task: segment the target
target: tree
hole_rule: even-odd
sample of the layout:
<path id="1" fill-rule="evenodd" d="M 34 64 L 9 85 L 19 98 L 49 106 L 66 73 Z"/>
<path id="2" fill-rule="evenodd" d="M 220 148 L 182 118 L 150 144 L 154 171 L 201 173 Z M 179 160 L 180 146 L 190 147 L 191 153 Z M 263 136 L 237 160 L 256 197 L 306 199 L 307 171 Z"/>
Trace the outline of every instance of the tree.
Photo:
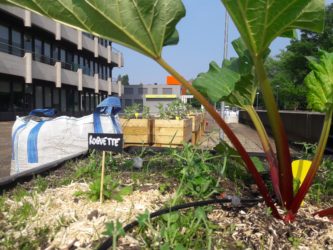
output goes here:
<path id="1" fill-rule="evenodd" d="M 276 97 L 278 91 L 279 105 L 280 107 L 286 109 L 307 109 L 306 94 L 306 89 L 303 83 L 306 75 L 310 72 L 307 57 L 318 57 L 319 50 L 333 51 L 333 4 L 326 6 L 325 28 L 323 33 L 318 33 L 302 30 L 300 32 L 300 38 L 291 40 L 290 45 L 275 58 L 268 58 L 266 65 L 268 69 L 268 73 L 275 91 Z"/>
<path id="2" fill-rule="evenodd" d="M 119 75 L 118 75 L 117 79 L 117 83 L 119 81 L 121 81 L 121 84 L 125 86 L 129 85 L 130 84 L 129 82 L 129 78 L 127 74 L 123 76 Z"/>

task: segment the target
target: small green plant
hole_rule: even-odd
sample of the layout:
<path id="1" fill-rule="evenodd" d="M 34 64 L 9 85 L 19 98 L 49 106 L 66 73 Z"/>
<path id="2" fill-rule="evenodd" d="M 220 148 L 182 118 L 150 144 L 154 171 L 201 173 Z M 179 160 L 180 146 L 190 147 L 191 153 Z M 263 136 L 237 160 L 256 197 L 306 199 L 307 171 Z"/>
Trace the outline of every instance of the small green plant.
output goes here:
<path id="1" fill-rule="evenodd" d="M 118 182 L 114 180 L 113 180 L 112 176 L 108 175 L 107 174 L 104 178 L 104 187 L 103 193 L 104 199 L 110 199 L 115 200 L 120 202 L 123 201 L 123 196 L 129 195 L 133 192 L 133 188 L 130 186 L 124 186 L 124 187 Z M 100 197 L 100 191 L 101 183 L 100 176 L 96 176 L 98 177 L 89 185 L 89 191 L 85 192 L 79 191 L 75 193 L 76 196 L 80 196 L 83 195 L 87 196 L 90 200 L 94 201 L 98 201 Z"/>
<path id="2" fill-rule="evenodd" d="M 120 236 L 125 236 L 125 232 L 124 232 L 122 224 L 117 220 L 116 222 L 111 222 L 106 224 L 106 230 L 103 234 L 108 236 L 112 236 L 112 249 L 115 250 L 117 249 L 117 241 Z"/>
<path id="3" fill-rule="evenodd" d="M 29 193 L 25 188 L 21 186 L 17 186 L 14 191 L 12 195 L 13 199 L 17 202 L 21 201 L 24 197 L 29 195 Z"/>
<path id="4" fill-rule="evenodd" d="M 35 180 L 35 187 L 38 193 L 41 193 L 45 191 L 48 187 L 48 185 L 49 185 L 47 180 L 39 175 L 38 175 L 36 179 Z"/>
<path id="5" fill-rule="evenodd" d="M 175 100 L 166 107 L 164 105 L 160 103 L 158 106 L 159 113 L 159 117 L 162 119 L 186 119 L 189 113 L 189 106 L 179 100 Z"/>
<path id="6" fill-rule="evenodd" d="M 142 105 L 138 103 L 133 103 L 132 105 L 126 106 L 124 110 L 124 114 L 126 119 L 137 119 L 142 109 Z"/>
<path id="7" fill-rule="evenodd" d="M 151 249 L 158 247 L 165 250 L 174 249 L 212 249 L 212 230 L 216 227 L 207 219 L 207 213 L 211 210 L 210 206 L 206 208 L 201 208 L 193 209 L 183 212 L 174 212 L 163 215 L 153 220 L 150 219 L 148 212 L 145 213 L 138 216 L 139 227 L 138 232 L 138 237 L 142 239 L 146 248 Z"/>

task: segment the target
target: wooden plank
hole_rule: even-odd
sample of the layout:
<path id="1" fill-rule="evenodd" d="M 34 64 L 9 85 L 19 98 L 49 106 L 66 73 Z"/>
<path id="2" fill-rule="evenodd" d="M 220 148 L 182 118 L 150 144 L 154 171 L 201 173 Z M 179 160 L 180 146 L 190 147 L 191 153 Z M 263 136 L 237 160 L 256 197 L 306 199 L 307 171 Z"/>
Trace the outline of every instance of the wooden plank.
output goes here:
<path id="1" fill-rule="evenodd" d="M 122 128 L 124 136 L 124 143 L 127 144 L 150 144 L 151 142 L 151 123 L 149 119 L 122 119 L 121 117 L 120 121 Z"/>

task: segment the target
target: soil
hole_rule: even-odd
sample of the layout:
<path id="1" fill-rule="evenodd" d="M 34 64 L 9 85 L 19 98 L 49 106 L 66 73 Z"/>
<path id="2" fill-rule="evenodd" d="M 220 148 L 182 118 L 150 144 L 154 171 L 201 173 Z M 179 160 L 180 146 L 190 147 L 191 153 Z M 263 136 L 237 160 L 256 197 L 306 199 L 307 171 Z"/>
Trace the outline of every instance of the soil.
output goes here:
<path id="1" fill-rule="evenodd" d="M 150 172 L 146 175 L 140 176 L 144 170 L 124 171 L 113 172 L 116 178 L 125 184 L 135 184 L 135 192 L 125 197 L 123 202 L 106 201 L 102 204 L 98 202 L 93 202 L 84 197 L 76 197 L 75 192 L 88 190 L 88 182 L 82 181 L 71 181 L 70 177 L 75 173 L 75 169 L 88 163 L 84 158 L 73 163 L 69 163 L 44 176 L 49 185 L 45 191 L 25 197 L 19 202 L 15 202 L 11 195 L 16 189 L 11 190 L 6 203 L 9 207 L 9 211 L 14 211 L 25 201 L 31 202 L 37 210 L 36 214 L 28 218 L 25 227 L 18 231 L 9 222 L 11 216 L 9 212 L 0 213 L 0 227 L 6 235 L 10 235 L 18 241 L 23 237 L 34 239 L 37 228 L 49 227 L 47 239 L 40 245 L 42 249 L 93 249 L 105 239 L 103 233 L 107 222 L 119 220 L 124 226 L 134 220 L 136 216 L 148 210 L 152 212 L 164 207 L 174 194 L 177 183 L 171 178 L 166 176 L 159 170 Z M 215 205 L 209 215 L 209 219 L 217 226 L 213 233 L 213 248 L 218 250 L 222 244 L 224 249 L 333 249 L 333 222 L 326 218 L 312 217 L 313 212 L 330 206 L 333 200 L 328 198 L 328 202 L 314 205 L 308 201 L 304 203 L 295 221 L 289 224 L 273 218 L 264 203 L 258 203 L 251 207 L 242 206 L 238 207 Z M 223 196 L 236 194 L 241 197 L 259 198 L 256 185 L 240 186 L 229 180 L 225 179 L 220 183 L 224 191 Z M 136 231 L 127 233 L 125 237 L 121 238 L 118 243 L 118 249 L 144 249 L 141 242 L 136 240 Z M 20 187 L 32 191 L 36 189 L 36 179 L 19 185 Z M 170 183 L 170 188 L 162 193 L 158 189 L 162 183 Z M 9 249 L 1 246 L 1 233 L 0 236 L 0 249 Z M 63 182 L 67 177 L 69 183 Z M 138 175 L 137 181 L 133 176 Z"/>

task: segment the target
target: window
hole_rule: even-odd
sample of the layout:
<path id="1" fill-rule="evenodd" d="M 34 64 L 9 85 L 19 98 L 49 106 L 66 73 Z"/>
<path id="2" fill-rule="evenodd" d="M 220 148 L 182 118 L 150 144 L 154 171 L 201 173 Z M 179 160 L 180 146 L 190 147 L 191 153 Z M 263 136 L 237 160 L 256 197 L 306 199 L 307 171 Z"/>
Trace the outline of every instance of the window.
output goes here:
<path id="1" fill-rule="evenodd" d="M 49 86 L 45 86 L 44 89 L 44 93 L 45 103 L 44 107 L 47 108 L 48 108 L 52 107 L 51 98 L 52 98 L 51 93 L 52 95 L 51 90 L 51 88 Z"/>
<path id="2" fill-rule="evenodd" d="M 35 39 L 34 42 L 34 56 L 36 61 L 41 61 L 42 51 L 42 41 L 38 39 Z"/>
<path id="3" fill-rule="evenodd" d="M 152 91 L 153 94 L 158 94 L 158 88 L 153 88 Z"/>
<path id="4" fill-rule="evenodd" d="M 57 62 L 59 59 L 59 50 L 58 46 L 54 45 L 53 48 L 53 60 L 54 58 Z"/>
<path id="5" fill-rule="evenodd" d="M 31 35 L 27 34 L 24 34 L 24 49 L 29 52 L 33 51 L 32 50 L 32 40 Z"/>
<path id="6" fill-rule="evenodd" d="M 95 107 L 95 99 L 94 101 L 95 97 L 94 93 L 91 93 L 90 96 L 90 110 L 91 112 L 94 111 Z"/>
<path id="7" fill-rule="evenodd" d="M 92 76 L 94 75 L 94 64 L 93 60 L 90 60 L 90 68 L 89 75 Z"/>
<path id="8" fill-rule="evenodd" d="M 124 94 L 127 95 L 125 94 L 129 95 L 133 95 L 133 88 L 129 87 L 125 87 L 124 90 Z"/>
<path id="9" fill-rule="evenodd" d="M 0 25 L 0 51 L 7 52 L 9 52 L 9 31 L 8 27 L 4 26 L 5 25 Z"/>
<path id="10" fill-rule="evenodd" d="M 79 112 L 80 111 L 79 100 L 79 94 L 81 94 L 77 91 L 75 91 L 74 94 L 74 110 L 75 112 Z"/>
<path id="11" fill-rule="evenodd" d="M 72 88 L 68 88 L 70 89 L 66 89 L 66 97 L 67 111 L 72 112 L 74 111 L 74 91 L 76 91 Z"/>
<path id="12" fill-rule="evenodd" d="M 125 99 L 125 106 L 131 106 L 132 104 L 132 99 Z"/>
<path id="13" fill-rule="evenodd" d="M 147 88 L 139 88 L 138 91 L 138 93 L 142 95 L 143 94 L 147 94 Z"/>
<path id="14" fill-rule="evenodd" d="M 163 94 L 172 94 L 172 88 L 163 88 L 162 91 Z"/>
<path id="15" fill-rule="evenodd" d="M 54 63 L 52 59 L 51 58 L 51 47 L 50 43 L 44 42 L 44 61 L 45 63 L 53 65 Z"/>
<path id="16" fill-rule="evenodd" d="M 66 91 L 65 89 L 61 89 L 61 112 L 66 112 L 67 108 L 66 101 Z"/>
<path id="17" fill-rule="evenodd" d="M 36 86 L 35 89 L 35 108 L 38 109 L 43 108 L 43 90 L 42 86 Z"/>
<path id="18" fill-rule="evenodd" d="M 25 105 L 24 107 L 25 111 L 31 111 L 33 108 L 33 85 L 31 84 L 25 84 Z"/>
<path id="19" fill-rule="evenodd" d="M 59 88 L 54 88 L 53 91 L 53 108 L 58 109 L 56 110 L 60 110 L 59 94 L 60 90 Z"/>
<path id="20" fill-rule="evenodd" d="M 60 61 L 65 63 L 66 61 L 66 51 L 64 49 L 60 49 Z"/>
<path id="21" fill-rule="evenodd" d="M 8 81 L 4 81 L 0 80 L 0 111 L 6 112 L 10 111 L 10 82 Z"/>
<path id="22" fill-rule="evenodd" d="M 16 111 L 24 111 L 24 100 L 23 83 L 21 82 L 13 82 L 12 85 L 13 83 L 12 89 L 13 87 L 13 110 Z"/>
<path id="23" fill-rule="evenodd" d="M 18 56 L 23 56 L 22 43 L 22 36 L 20 32 L 16 30 L 13 29 L 11 33 L 12 43 L 12 54 Z"/>

